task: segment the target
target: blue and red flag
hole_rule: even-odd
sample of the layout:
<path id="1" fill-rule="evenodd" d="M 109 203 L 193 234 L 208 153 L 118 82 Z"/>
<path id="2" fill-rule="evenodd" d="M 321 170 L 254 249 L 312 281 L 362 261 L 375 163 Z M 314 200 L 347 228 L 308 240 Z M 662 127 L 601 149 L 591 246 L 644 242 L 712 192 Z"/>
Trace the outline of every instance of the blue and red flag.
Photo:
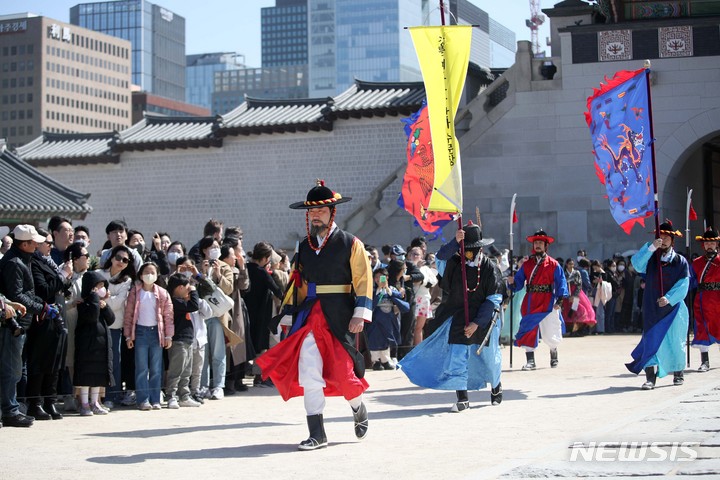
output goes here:
<path id="1" fill-rule="evenodd" d="M 433 189 L 435 174 L 434 159 L 427 104 L 424 102 L 420 109 L 408 118 L 402 120 L 407 138 L 407 153 L 408 163 L 403 182 L 402 190 L 398 199 L 398 205 L 414 216 L 415 222 L 425 234 L 436 234 L 448 223 L 453 220 L 453 214 L 448 212 L 436 212 L 427 210 Z"/>
<path id="2" fill-rule="evenodd" d="M 605 185 L 612 216 L 628 235 L 636 223 L 644 226 L 645 219 L 655 214 L 655 201 L 653 175 L 653 164 L 651 144 L 651 123 L 649 103 L 649 91 L 647 76 L 650 70 L 640 69 L 635 71 L 618 71 L 611 80 L 606 78 L 600 89 L 594 89 L 593 95 L 587 98 L 587 111 L 585 115 L 591 134 L 595 159 L 595 171 L 601 183 Z"/>

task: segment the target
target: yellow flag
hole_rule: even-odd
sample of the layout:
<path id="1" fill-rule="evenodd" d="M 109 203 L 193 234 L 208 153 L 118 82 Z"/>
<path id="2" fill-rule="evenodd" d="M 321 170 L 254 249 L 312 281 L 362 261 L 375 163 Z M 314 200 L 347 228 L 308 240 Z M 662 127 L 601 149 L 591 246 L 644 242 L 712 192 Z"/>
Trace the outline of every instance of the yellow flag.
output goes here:
<path id="1" fill-rule="evenodd" d="M 462 181 L 459 145 L 455 135 L 454 119 L 456 115 L 467 72 L 471 45 L 472 26 L 457 25 L 453 26 L 412 27 L 410 30 L 422 73 L 426 93 L 434 159 L 434 181 L 432 194 L 427 209 L 431 211 L 461 213 L 462 209 Z"/>

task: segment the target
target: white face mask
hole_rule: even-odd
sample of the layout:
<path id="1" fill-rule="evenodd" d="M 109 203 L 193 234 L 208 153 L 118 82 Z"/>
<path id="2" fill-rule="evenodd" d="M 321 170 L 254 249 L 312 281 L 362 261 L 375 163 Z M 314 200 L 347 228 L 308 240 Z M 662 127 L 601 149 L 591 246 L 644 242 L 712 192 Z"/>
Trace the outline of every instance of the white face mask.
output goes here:
<path id="1" fill-rule="evenodd" d="M 623 272 L 625 269 L 625 265 L 620 265 L 617 267 L 618 271 Z"/>
<path id="2" fill-rule="evenodd" d="M 208 255 L 209 259 L 213 260 L 217 260 L 220 258 L 221 250 L 218 248 L 212 248 L 208 251 Z"/>
<path id="3" fill-rule="evenodd" d="M 182 256 L 179 252 L 174 251 L 167 253 L 168 262 L 172 265 L 176 265 L 178 259 Z"/>
<path id="4" fill-rule="evenodd" d="M 147 285 L 151 285 L 154 284 L 157 279 L 157 275 L 155 274 L 144 274 L 146 275 L 142 275 L 142 279 L 143 283 Z"/>
<path id="5" fill-rule="evenodd" d="M 102 287 L 96 291 L 97 295 L 102 299 L 106 297 L 107 295 L 107 291 L 105 287 Z"/>
<path id="6" fill-rule="evenodd" d="M 191 278 L 192 276 L 192 272 L 187 270 L 180 273 L 187 278 Z"/>

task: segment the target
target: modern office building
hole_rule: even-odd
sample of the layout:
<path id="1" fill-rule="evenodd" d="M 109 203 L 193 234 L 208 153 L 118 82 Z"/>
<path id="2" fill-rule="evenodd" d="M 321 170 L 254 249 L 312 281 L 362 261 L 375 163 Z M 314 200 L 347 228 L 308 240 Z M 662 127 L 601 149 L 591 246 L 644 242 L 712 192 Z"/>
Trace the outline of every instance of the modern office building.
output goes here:
<path id="1" fill-rule="evenodd" d="M 78 4 L 70 9 L 70 23 L 128 40 L 132 45 L 132 83 L 139 86 L 143 90 L 156 95 L 183 102 L 185 101 L 185 19 L 169 10 L 144 0 L 119 0 L 114 1 Z"/>
<path id="2" fill-rule="evenodd" d="M 421 74 L 410 34 L 405 27 L 440 23 L 436 4 L 428 0 L 308 0 L 308 33 L 309 93 L 311 97 L 331 96 L 343 91 L 353 84 L 355 78 L 367 81 L 392 82 L 416 81 L 421 80 Z M 469 24 L 478 26 L 473 32 L 473 46 L 470 60 L 482 67 L 510 66 L 514 61 L 515 37 L 511 31 L 489 18 L 488 14 L 467 0 L 450 0 L 448 4 L 449 10 L 446 20 L 448 24 Z"/>
<path id="3" fill-rule="evenodd" d="M 308 61 L 308 27 L 307 0 L 276 0 L 276 7 L 261 8 L 261 39 L 262 67 L 268 67 L 294 65 L 306 65 Z"/>
<path id="4" fill-rule="evenodd" d="M 232 71 L 245 68 L 245 64 L 243 55 L 232 52 L 219 52 L 213 53 L 186 55 L 186 103 L 196 105 L 210 110 L 212 107 L 212 96 L 215 86 L 215 72 Z"/>
<path id="5" fill-rule="evenodd" d="M 43 132 L 71 132 L 86 133 L 125 129 L 131 125 L 130 73 L 130 45 L 128 41 L 45 17 L 23 13 L 0 17 L 0 137 L 5 138 L 10 147 L 22 145 L 36 138 Z"/>
<path id="6" fill-rule="evenodd" d="M 214 115 L 227 113 L 237 107 L 245 100 L 245 96 L 262 99 L 300 99 L 308 97 L 307 73 L 307 64 L 303 65 L 296 65 L 256 68 L 249 68 L 227 71 L 219 71 L 215 73 L 215 85 L 212 97 L 212 111 Z"/>

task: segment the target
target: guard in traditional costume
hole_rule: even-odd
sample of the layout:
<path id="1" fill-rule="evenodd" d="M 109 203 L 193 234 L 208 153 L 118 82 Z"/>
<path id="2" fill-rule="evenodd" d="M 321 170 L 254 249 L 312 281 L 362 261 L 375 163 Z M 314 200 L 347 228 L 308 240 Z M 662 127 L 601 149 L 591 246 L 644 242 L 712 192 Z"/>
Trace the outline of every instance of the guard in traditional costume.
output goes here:
<path id="1" fill-rule="evenodd" d="M 307 193 L 306 201 L 290 204 L 291 209 L 305 209 L 307 237 L 300 244 L 293 263 L 290 286 L 283 303 L 283 315 L 294 315 L 288 337 L 258 358 L 255 363 L 261 367 L 263 379 L 270 377 L 284 400 L 303 395 L 310 437 L 300 443 L 299 450 L 314 450 L 328 445 L 323 422 L 323 413 L 326 396 L 342 396 L 349 401 L 353 412 L 356 438 L 363 439 L 368 431 L 368 414 L 361 395 L 369 387 L 365 379 L 365 358 L 355 349 L 355 335 L 363 330 L 364 323 L 372 320 L 372 282 L 371 269 L 364 246 L 361 241 L 352 235 L 339 229 L 334 222 L 336 205 L 349 201 L 351 197 L 344 197 L 325 186 L 319 179 L 316 186 Z"/>
<path id="2" fill-rule="evenodd" d="M 720 240 L 720 235 L 717 230 L 709 226 L 702 236 L 696 236 L 695 239 L 700 242 L 706 254 L 697 258 L 692 263 L 692 267 L 690 271 L 690 288 L 697 290 L 694 301 L 694 335 L 692 346 L 698 348 L 701 353 L 701 364 L 697 371 L 704 372 L 710 369 L 709 354 L 710 345 L 719 343 L 720 335 L 720 259 L 718 255 L 718 247 Z"/>
<path id="3" fill-rule="evenodd" d="M 676 253 L 673 247 L 675 237 L 682 237 L 682 233 L 674 228 L 671 221 L 666 219 L 659 227 L 658 237 L 652 242 L 647 242 L 632 258 L 632 263 L 637 272 L 645 278 L 646 285 L 643 298 L 643 332 L 641 340 L 632 353 L 633 361 L 625 365 L 629 371 L 639 374 L 644 368 L 647 380 L 642 386 L 643 391 L 654 389 L 657 378 L 666 376 L 670 372 L 674 372 L 674 385 L 682 385 L 684 381 L 683 374 L 685 363 L 686 336 L 688 328 L 688 311 L 684 301 L 690 284 L 688 263 L 684 257 Z"/>
<path id="4" fill-rule="evenodd" d="M 464 411 L 469 408 L 468 390 L 480 390 L 491 384 L 491 402 L 494 406 L 502 402 L 501 369 L 501 354 L 499 350 L 499 338 L 501 329 L 500 308 L 504 287 L 501 274 L 496 264 L 483 253 L 482 247 L 492 244 L 494 239 L 483 238 L 480 226 L 470 223 L 456 232 L 456 239 L 442 246 L 435 258 L 447 261 L 440 284 L 443 294 L 443 301 L 435 313 L 436 320 L 443 323 L 432 334 L 413 349 L 400 361 L 399 366 L 412 383 L 422 387 L 440 390 L 456 390 L 457 400 L 451 407 L 452 412 Z M 459 242 L 465 240 L 465 260 L 458 254 Z M 467 295 L 469 324 L 465 323 L 464 294 Z M 462 281 L 461 261 L 465 261 L 467 286 Z"/>
<path id="5" fill-rule="evenodd" d="M 522 316 L 514 344 L 525 349 L 527 362 L 521 370 L 536 370 L 536 365 L 534 353 L 541 337 L 550 349 L 550 367 L 555 368 L 558 364 L 558 355 L 557 348 L 562 340 L 565 329 L 561 311 L 563 299 L 569 296 L 567 283 L 563 268 L 556 260 L 547 254 L 549 244 L 554 243 L 554 239 L 541 229 L 526 239 L 533 244 L 533 255 L 523 263 L 513 278 L 509 279 L 512 290 L 519 291 L 526 285 L 526 294 L 521 307 Z"/>

